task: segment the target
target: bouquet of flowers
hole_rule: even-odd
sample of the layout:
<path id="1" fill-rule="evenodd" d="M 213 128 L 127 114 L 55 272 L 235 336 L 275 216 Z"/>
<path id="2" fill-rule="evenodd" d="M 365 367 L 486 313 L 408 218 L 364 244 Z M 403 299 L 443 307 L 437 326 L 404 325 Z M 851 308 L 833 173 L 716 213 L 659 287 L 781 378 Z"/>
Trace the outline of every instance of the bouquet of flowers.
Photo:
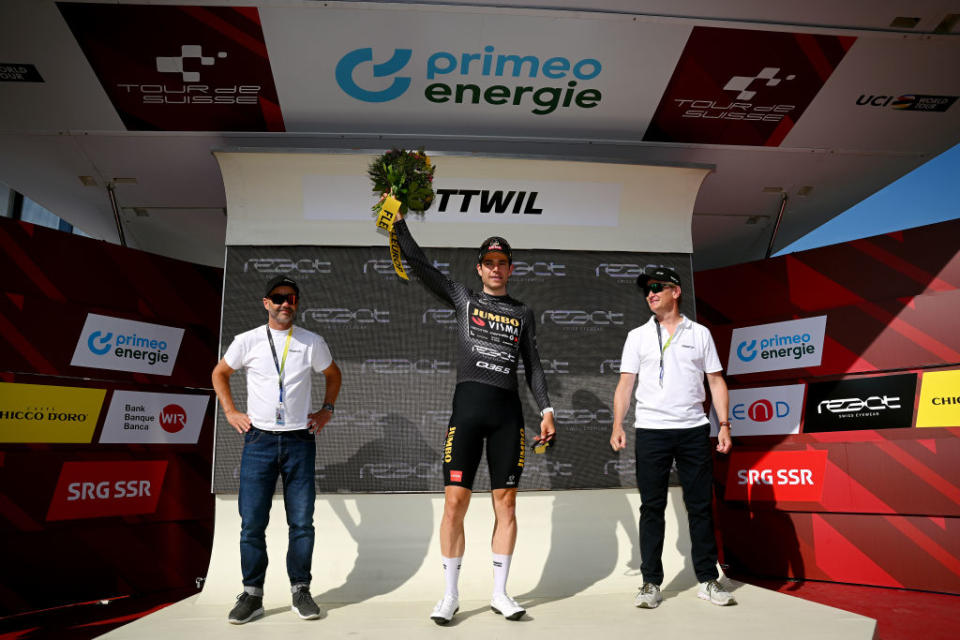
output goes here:
<path id="1" fill-rule="evenodd" d="M 368 174 L 373 184 L 373 193 L 391 196 L 400 202 L 400 213 L 404 214 L 409 210 L 424 212 L 431 206 L 435 195 L 432 183 L 435 169 L 422 148 L 418 151 L 408 151 L 400 149 L 392 149 L 379 157 L 369 165 Z M 378 214 L 384 198 L 373 208 Z"/>
<path id="2" fill-rule="evenodd" d="M 387 231 L 390 237 L 390 252 L 394 268 L 398 276 L 405 280 L 409 279 L 403 267 L 401 252 L 393 226 L 397 213 L 404 214 L 409 210 L 422 213 L 430 207 L 435 196 L 432 182 L 435 168 L 422 148 L 417 151 L 409 151 L 401 149 L 393 149 L 385 153 L 373 161 L 368 168 L 368 174 L 373 183 L 373 192 L 380 195 L 380 200 L 371 208 L 377 216 L 377 227 Z"/>

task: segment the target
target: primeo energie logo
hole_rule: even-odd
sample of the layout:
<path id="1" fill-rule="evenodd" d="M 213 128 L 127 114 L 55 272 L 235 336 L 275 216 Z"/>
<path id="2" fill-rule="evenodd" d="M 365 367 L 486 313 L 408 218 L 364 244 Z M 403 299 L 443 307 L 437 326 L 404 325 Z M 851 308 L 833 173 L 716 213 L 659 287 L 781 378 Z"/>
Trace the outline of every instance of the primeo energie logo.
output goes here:
<path id="1" fill-rule="evenodd" d="M 88 314 L 84 327 L 78 340 L 71 364 L 77 366 L 168 375 L 172 372 L 184 331 L 184 329 L 93 314 Z"/>
<path id="2" fill-rule="evenodd" d="M 728 373 L 737 374 L 814 366 L 819 366 L 821 362 L 826 316 L 815 317 L 735 329 L 732 333 Z"/>
<path id="3" fill-rule="evenodd" d="M 415 79 L 427 81 L 422 95 L 430 103 L 480 104 L 529 108 L 534 115 L 547 115 L 559 109 L 577 108 L 588 109 L 597 106 L 603 98 L 600 90 L 580 85 L 598 77 L 602 72 L 602 62 L 593 58 L 574 60 L 559 56 L 543 59 L 539 56 L 497 52 L 494 47 L 488 45 L 480 52 L 459 52 L 435 51 L 427 57 L 423 66 L 418 65 L 412 49 L 397 49 L 384 61 L 376 63 L 373 49 L 369 47 L 356 49 L 344 55 L 336 65 L 335 76 L 339 87 L 348 95 L 363 102 L 378 103 L 391 101 L 405 94 Z M 467 80 L 463 82 L 449 82 L 448 75 Z"/>

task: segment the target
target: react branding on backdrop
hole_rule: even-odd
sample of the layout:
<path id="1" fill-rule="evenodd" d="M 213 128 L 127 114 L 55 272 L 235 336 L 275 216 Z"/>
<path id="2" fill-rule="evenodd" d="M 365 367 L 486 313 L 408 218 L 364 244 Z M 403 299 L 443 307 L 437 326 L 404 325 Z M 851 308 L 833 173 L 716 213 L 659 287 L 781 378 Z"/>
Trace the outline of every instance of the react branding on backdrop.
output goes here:
<path id="1" fill-rule="evenodd" d="M 544 116 L 558 111 L 592 109 L 602 101 L 602 92 L 588 84 L 602 74 L 603 66 L 595 57 L 572 60 L 562 56 L 543 56 L 496 51 L 495 46 L 487 45 L 480 51 L 452 51 L 416 52 L 412 49 L 400 48 L 374 51 L 373 47 L 362 47 L 348 52 L 341 57 L 336 66 L 335 73 L 337 84 L 344 93 L 361 102 L 382 103 L 396 100 L 408 92 L 414 79 L 428 82 L 421 98 L 426 102 L 451 106 L 481 103 L 510 110 L 522 109 L 538 116 Z"/>
<path id="2" fill-rule="evenodd" d="M 88 313 L 70 364 L 76 366 L 144 373 L 167 376 L 172 373 L 185 329 Z"/>
<path id="3" fill-rule="evenodd" d="M 246 260 L 243 267 L 243 273 L 250 272 L 262 274 L 285 274 L 292 273 L 308 275 L 332 273 L 332 265 L 329 261 L 325 261 L 313 258 L 254 258 Z"/>
<path id="4" fill-rule="evenodd" d="M 826 316 L 818 316 L 809 318 L 738 328 L 732 332 L 729 361 L 727 372 L 731 375 L 767 371 L 819 366 L 822 361 Z"/>
<path id="5" fill-rule="evenodd" d="M 100 443 L 183 444 L 197 444 L 210 397 L 206 395 L 154 393 L 117 390 L 113 394 L 100 437 Z"/>
<path id="6" fill-rule="evenodd" d="M 803 412 L 804 384 L 746 389 L 730 389 L 729 394 L 731 433 L 738 437 L 762 435 L 776 435 L 795 434 L 799 432 L 801 416 Z M 711 408 L 711 435 L 715 437 L 719 431 L 715 412 Z"/>
<path id="7" fill-rule="evenodd" d="M 855 430 L 911 427 L 912 423 L 917 373 L 810 383 L 807 398 L 803 432 L 848 431 Z"/>

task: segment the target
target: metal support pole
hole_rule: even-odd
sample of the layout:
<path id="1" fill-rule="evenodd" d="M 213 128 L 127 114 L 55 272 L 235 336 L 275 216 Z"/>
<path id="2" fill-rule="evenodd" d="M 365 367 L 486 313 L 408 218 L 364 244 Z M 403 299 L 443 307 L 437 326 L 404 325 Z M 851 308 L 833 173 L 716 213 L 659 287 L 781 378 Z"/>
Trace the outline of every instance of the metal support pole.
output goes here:
<path id="1" fill-rule="evenodd" d="M 115 185 L 111 182 L 106 185 L 106 187 L 110 203 L 114 216 L 116 226 L 119 238 L 120 245 L 125 247 L 127 246 L 121 220 L 115 192 Z"/>
<path id="2" fill-rule="evenodd" d="M 772 253 L 777 234 L 783 217 L 788 197 L 786 192 L 781 192 L 781 203 L 779 211 L 769 243 L 766 251 L 765 258 L 770 258 Z"/>

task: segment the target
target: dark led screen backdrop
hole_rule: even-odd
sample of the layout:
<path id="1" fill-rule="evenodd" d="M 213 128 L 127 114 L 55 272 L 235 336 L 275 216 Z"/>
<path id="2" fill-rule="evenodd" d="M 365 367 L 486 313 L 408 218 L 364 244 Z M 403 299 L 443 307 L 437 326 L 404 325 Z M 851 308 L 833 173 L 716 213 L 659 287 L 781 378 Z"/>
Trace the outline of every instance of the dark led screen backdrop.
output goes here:
<path id="1" fill-rule="evenodd" d="M 227 249 L 221 355 L 236 335 L 266 322 L 261 299 L 266 281 L 282 273 L 298 281 L 302 296 L 296 324 L 324 336 L 344 376 L 334 418 L 319 436 L 315 479 L 320 493 L 442 491 L 441 455 L 456 379 L 453 309 L 414 279 L 404 283 L 394 275 L 386 247 L 232 246 Z M 509 294 L 534 308 L 539 350 L 556 416 L 558 446 L 539 456 L 528 449 L 521 489 L 561 489 L 635 486 L 632 429 L 627 449 L 615 455 L 608 444 L 612 422 L 612 397 L 618 379 L 621 350 L 628 331 L 648 320 L 649 312 L 634 280 L 644 265 L 663 264 L 677 270 L 686 285 L 682 312 L 695 318 L 690 260 L 687 254 L 516 250 Z M 242 439 L 219 413 L 216 437 L 214 488 L 217 492 L 236 492 Z M 424 248 L 439 269 L 472 288 L 481 285 L 475 271 L 476 250 Z M 539 433 L 539 416 L 521 370 L 521 395 L 528 434 Z M 230 380 L 238 408 L 245 408 L 245 377 L 238 371 Z M 324 391 L 323 376 L 314 379 L 312 407 L 319 408 Z M 489 490 L 489 476 L 483 459 L 474 489 Z M 632 426 L 632 408 L 625 423 Z"/>

